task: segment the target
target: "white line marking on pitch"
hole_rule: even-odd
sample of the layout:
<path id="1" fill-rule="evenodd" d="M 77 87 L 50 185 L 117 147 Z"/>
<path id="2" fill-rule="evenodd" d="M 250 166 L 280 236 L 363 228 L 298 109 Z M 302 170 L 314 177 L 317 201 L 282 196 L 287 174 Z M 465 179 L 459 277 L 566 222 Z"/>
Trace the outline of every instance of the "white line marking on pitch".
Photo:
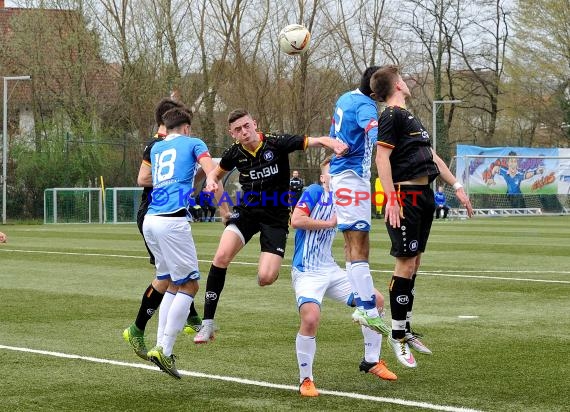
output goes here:
<path id="1" fill-rule="evenodd" d="M 337 396 L 341 397 L 408 406 L 440 411 L 459 412 L 479 412 L 478 410 L 466 408 L 432 404 L 425 402 L 407 401 L 407 400 L 366 395 L 355 393 L 326 390 L 318 389 L 321 394 Z M 106 364 L 157 371 L 161 371 L 156 366 L 148 364 L 125 362 L 98 358 L 64 353 L 10 346 L 0 345 L 0 349 L 51 356 L 61 358 L 82 360 L 97 363 Z M 248 385 L 293 391 L 298 392 L 298 386 L 285 385 L 226 376 L 212 375 L 203 373 L 179 370 L 180 375 L 231 382 Z"/>
<path id="2" fill-rule="evenodd" d="M 453 274 L 451 272 L 468 273 L 526 273 L 530 274 L 547 273 L 570 274 L 570 271 L 535 271 L 513 270 L 501 270 L 491 271 L 487 270 L 475 271 L 460 271 L 450 270 L 449 273 L 422 271 L 421 274 L 429 276 L 444 277 L 470 278 L 479 279 L 501 280 L 546 283 L 570 284 L 570 281 L 560 280 L 547 280 L 541 279 L 519 278 L 500 277 L 477 275 Z M 91 253 L 68 252 L 33 250 L 9 249 L 0 248 L 0 251 L 12 252 L 46 254 L 80 256 L 103 257 L 130 258 L 137 259 L 148 259 L 148 256 L 125 255 L 113 254 Z M 258 262 L 249 262 L 233 261 L 232 265 L 240 265 L 257 266 Z M 381 270 L 371 269 L 371 272 L 378 273 L 392 273 L 392 270 Z M 202 263 L 211 263 L 211 260 L 202 260 L 197 260 Z M 282 267 L 289 268 L 291 264 L 283 264 Z"/>
<path id="3" fill-rule="evenodd" d="M 519 278 L 514 278 L 494 276 L 487 276 L 465 275 L 458 275 L 442 273 L 431 272 L 427 272 L 421 271 L 420 273 L 421 275 L 443 277 L 449 277 L 468 278 L 483 279 L 498 280 L 519 281 L 530 282 L 547 283 L 551 283 L 570 284 L 570 281 L 558 280 L 545 280 L 541 279 Z"/>
<path id="4" fill-rule="evenodd" d="M 477 319 L 480 317 L 477 315 L 459 315 L 458 318 L 461 319 Z"/>

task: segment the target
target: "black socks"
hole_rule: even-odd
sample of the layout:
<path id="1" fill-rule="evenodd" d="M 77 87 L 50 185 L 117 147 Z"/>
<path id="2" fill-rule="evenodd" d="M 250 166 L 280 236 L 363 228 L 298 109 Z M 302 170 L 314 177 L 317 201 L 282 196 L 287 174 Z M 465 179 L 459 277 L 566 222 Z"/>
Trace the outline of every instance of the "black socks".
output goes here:
<path id="1" fill-rule="evenodd" d="M 147 323 L 153 315 L 156 310 L 159 306 L 162 300 L 164 295 L 157 291 L 151 284 L 144 292 L 140 307 L 135 322 L 136 327 L 142 331 L 144 331 Z"/>
<path id="2" fill-rule="evenodd" d="M 210 268 L 206 284 L 204 311 L 204 319 L 213 319 L 216 311 L 219 298 L 224 287 L 227 268 L 221 268 L 217 267 L 212 264 Z"/>

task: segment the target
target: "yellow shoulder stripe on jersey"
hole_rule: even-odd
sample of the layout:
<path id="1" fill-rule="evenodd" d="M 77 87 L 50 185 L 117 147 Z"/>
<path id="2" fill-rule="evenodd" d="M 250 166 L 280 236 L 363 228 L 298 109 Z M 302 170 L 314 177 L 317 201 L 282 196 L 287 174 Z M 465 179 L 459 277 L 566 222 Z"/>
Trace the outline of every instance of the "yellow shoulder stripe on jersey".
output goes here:
<path id="1" fill-rule="evenodd" d="M 396 146 L 386 143 L 387 142 L 378 141 L 377 144 L 378 145 L 388 148 L 392 149 Z"/>
<path id="2" fill-rule="evenodd" d="M 148 161 L 143 159 L 142 162 L 141 166 L 142 165 L 147 165 L 145 166 L 151 167 L 151 162 Z"/>
<path id="3" fill-rule="evenodd" d="M 303 150 L 306 150 L 308 146 L 309 142 L 309 139 L 307 135 L 305 135 L 304 138 Z"/>

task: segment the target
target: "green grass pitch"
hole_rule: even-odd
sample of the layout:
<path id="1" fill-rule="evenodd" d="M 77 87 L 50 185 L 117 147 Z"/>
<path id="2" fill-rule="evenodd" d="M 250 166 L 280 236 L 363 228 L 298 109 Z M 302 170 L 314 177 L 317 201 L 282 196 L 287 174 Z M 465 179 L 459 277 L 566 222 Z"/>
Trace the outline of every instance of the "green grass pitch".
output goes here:
<path id="1" fill-rule="evenodd" d="M 190 336 L 180 335 L 175 346 L 180 370 L 201 374 L 175 380 L 157 370 L 132 367 L 144 364 L 121 339 L 122 330 L 134 319 L 143 291 L 154 275 L 135 225 L 12 225 L 1 228 L 10 238 L 0 249 L 0 409 L 8 411 L 155 411 L 160 410 L 281 411 L 382 410 L 391 411 L 472 409 L 490 411 L 569 411 L 570 395 L 570 217 L 523 217 L 462 220 L 435 222 L 416 287 L 414 327 L 424 334 L 424 341 L 434 352 L 433 357 L 417 355 L 418 369 L 404 370 L 384 341 L 383 357 L 399 379 L 391 383 L 357 372 L 363 350 L 360 329 L 350 321 L 351 310 L 331 301 L 325 301 L 314 368 L 316 387 L 327 392 L 315 399 L 303 399 L 292 389 L 299 382 L 294 349 L 298 320 L 289 267 L 284 267 L 276 284 L 261 289 L 256 283 L 256 263 L 260 252 L 256 236 L 230 267 L 216 317 L 221 330 L 214 344 L 194 345 Z M 393 264 L 383 223 L 375 219 L 371 236 L 371 264 L 376 287 L 386 295 Z M 192 225 L 203 274 L 196 304 L 201 313 L 207 269 L 223 227 L 218 223 L 200 223 Z M 146 332 L 149 345 L 155 341 L 156 319 L 152 319 Z M 342 261 L 342 242 L 337 235 L 334 254 Z M 294 234 L 291 230 L 285 265 L 290 263 Z M 87 359 L 67 358 L 63 354 L 83 356 Z M 287 386 L 270 388 L 266 383 Z"/>

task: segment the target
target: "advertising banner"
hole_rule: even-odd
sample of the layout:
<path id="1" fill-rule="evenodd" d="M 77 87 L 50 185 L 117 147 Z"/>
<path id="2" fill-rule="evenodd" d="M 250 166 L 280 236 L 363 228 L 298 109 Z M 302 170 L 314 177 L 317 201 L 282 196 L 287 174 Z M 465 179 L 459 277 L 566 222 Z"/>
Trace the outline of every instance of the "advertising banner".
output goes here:
<path id="1" fill-rule="evenodd" d="M 479 193 L 492 194 L 496 193 L 513 195 L 520 194 L 567 194 L 570 183 L 570 158 L 560 158 L 566 156 L 570 156 L 570 149 L 506 147 L 487 148 L 465 145 L 457 145 L 457 176 L 469 189 L 469 193 Z"/>

